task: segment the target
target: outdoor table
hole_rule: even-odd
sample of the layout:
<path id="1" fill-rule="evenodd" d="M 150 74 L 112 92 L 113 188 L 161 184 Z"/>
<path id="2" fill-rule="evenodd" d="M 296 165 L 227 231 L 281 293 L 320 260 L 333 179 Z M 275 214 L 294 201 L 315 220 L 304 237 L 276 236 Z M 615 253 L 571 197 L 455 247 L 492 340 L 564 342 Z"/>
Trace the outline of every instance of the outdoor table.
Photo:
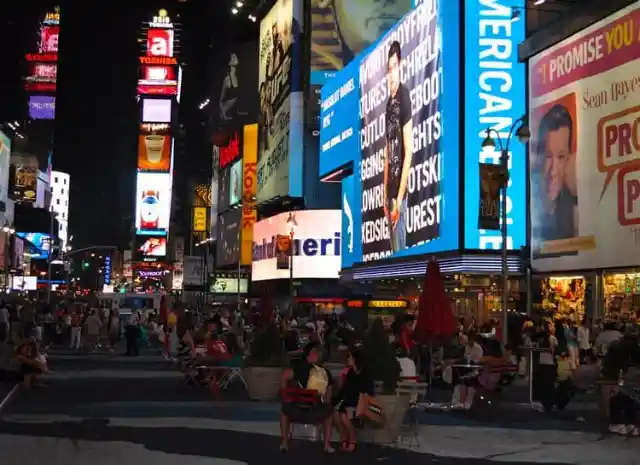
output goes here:
<path id="1" fill-rule="evenodd" d="M 547 352 L 552 350 L 549 348 L 541 348 L 534 346 L 521 346 L 517 349 L 529 351 L 528 358 L 528 362 L 529 368 L 528 366 L 529 386 L 529 401 L 530 405 L 533 405 L 533 353 L 537 352 L 538 353 Z"/>

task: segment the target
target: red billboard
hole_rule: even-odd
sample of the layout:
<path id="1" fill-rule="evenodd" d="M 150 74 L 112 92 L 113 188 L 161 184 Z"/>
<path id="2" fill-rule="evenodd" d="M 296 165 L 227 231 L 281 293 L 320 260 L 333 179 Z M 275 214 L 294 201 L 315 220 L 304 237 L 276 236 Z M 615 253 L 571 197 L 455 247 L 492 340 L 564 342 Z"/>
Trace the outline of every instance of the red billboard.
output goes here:
<path id="1" fill-rule="evenodd" d="M 42 26 L 40 31 L 39 52 L 43 54 L 50 53 L 58 53 L 58 43 L 60 28 L 59 26 Z"/>
<path id="2" fill-rule="evenodd" d="M 152 29 L 148 29 L 147 34 L 147 56 L 162 57 L 173 57 L 174 31 L 171 29 L 158 29 L 154 28 Z"/>
<path id="3" fill-rule="evenodd" d="M 53 63 L 29 63 L 29 73 L 26 79 L 30 82 L 51 82 L 55 83 L 57 76 L 57 64 Z"/>

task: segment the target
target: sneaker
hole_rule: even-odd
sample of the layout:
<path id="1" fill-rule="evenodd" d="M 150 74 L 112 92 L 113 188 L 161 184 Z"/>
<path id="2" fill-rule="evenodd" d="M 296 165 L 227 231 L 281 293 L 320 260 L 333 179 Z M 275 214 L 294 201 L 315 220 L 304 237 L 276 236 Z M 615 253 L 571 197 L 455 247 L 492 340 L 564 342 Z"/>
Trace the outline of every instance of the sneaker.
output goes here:
<path id="1" fill-rule="evenodd" d="M 629 431 L 628 430 L 627 426 L 622 424 L 612 424 L 614 425 L 609 425 L 609 429 L 608 427 L 609 432 L 616 434 L 623 435 L 627 435 Z"/>
<path id="2" fill-rule="evenodd" d="M 533 402 L 531 405 L 534 410 L 541 413 L 545 412 L 544 406 L 539 402 Z"/>
<path id="3" fill-rule="evenodd" d="M 462 410 L 466 407 L 465 406 L 463 403 L 457 402 L 459 403 L 454 403 L 451 405 L 451 409 L 458 410 Z"/>
<path id="4" fill-rule="evenodd" d="M 627 428 L 628 434 L 634 437 L 640 437 L 640 428 L 634 425 L 627 425 Z"/>

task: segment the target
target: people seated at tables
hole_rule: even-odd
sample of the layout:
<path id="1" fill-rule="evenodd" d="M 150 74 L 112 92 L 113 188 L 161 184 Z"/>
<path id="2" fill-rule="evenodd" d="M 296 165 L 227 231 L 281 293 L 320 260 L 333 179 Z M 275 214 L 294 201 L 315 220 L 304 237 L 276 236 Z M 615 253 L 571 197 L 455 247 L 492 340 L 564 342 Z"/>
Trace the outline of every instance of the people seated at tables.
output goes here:
<path id="1" fill-rule="evenodd" d="M 640 409 L 640 348 L 636 348 L 631 357 L 631 365 L 621 380 L 621 384 L 619 390 L 610 400 L 610 404 L 609 431 L 618 434 L 636 436 L 640 436 L 640 420 L 637 413 Z"/>
<path id="2" fill-rule="evenodd" d="M 341 437 L 341 449 L 346 452 L 354 452 L 356 445 L 356 434 L 352 420 L 359 401 L 361 394 L 375 395 L 375 383 L 369 372 L 364 365 L 363 356 L 359 349 L 351 347 L 349 350 L 347 362 L 347 369 L 340 388 L 333 400 L 336 410 L 334 414 L 334 421 Z"/>
<path id="3" fill-rule="evenodd" d="M 476 390 L 472 387 L 471 380 L 479 376 L 479 370 L 472 368 L 466 369 L 460 368 L 457 370 L 453 370 L 454 389 L 451 404 L 453 408 L 458 408 L 471 409 L 472 401 Z M 481 363 L 484 356 L 484 352 L 482 347 L 477 341 L 478 337 L 473 331 L 466 335 L 461 335 L 460 339 L 464 346 L 464 358 L 457 364 L 464 365 L 477 365 Z M 460 370 L 467 370 L 461 374 Z"/>
<path id="4" fill-rule="evenodd" d="M 597 380 L 600 376 L 601 372 L 601 366 L 598 357 L 593 354 L 589 354 L 585 356 L 584 363 L 577 367 L 566 380 L 560 382 L 557 387 L 555 393 L 557 410 L 563 410 L 573 397 L 578 393 L 587 391 Z"/>
<path id="5" fill-rule="evenodd" d="M 34 335 L 31 334 L 24 337 L 15 349 L 13 359 L 18 365 L 19 370 L 23 376 L 23 386 L 28 389 L 32 387 L 43 386 L 42 384 L 36 386 L 35 382 L 39 376 L 48 371 L 45 354 L 40 353 L 39 346 Z"/>
<path id="6" fill-rule="evenodd" d="M 302 358 L 294 363 L 292 367 L 284 371 L 281 380 L 281 389 L 298 388 L 316 392 L 318 397 L 316 402 L 311 405 L 301 405 L 296 402 L 283 402 L 280 418 L 281 443 L 280 450 L 284 452 L 288 451 L 291 434 L 291 423 L 300 423 L 316 425 L 322 424 L 324 440 L 324 452 L 333 454 L 334 450 L 331 446 L 332 424 L 333 404 L 331 404 L 333 381 L 330 371 L 323 367 L 319 344 L 310 343 L 302 350 Z"/>
<path id="7" fill-rule="evenodd" d="M 415 362 L 410 358 L 406 348 L 400 344 L 395 344 L 395 350 L 396 358 L 400 367 L 400 380 L 410 380 L 417 381 L 417 370 Z"/>

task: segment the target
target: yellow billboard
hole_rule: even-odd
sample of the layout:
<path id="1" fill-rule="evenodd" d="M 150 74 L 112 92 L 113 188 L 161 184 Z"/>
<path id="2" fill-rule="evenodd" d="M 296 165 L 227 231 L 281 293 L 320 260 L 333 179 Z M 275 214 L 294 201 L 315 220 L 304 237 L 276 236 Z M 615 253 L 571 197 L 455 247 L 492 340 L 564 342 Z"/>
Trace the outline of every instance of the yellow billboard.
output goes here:
<path id="1" fill-rule="evenodd" d="M 257 212 L 255 207 L 257 187 L 257 163 L 258 141 L 258 124 L 244 125 L 243 132 L 243 167 L 242 226 L 241 265 L 251 265 L 252 259 L 253 226 L 257 219 Z"/>
<path id="2" fill-rule="evenodd" d="M 192 232 L 206 232 L 208 223 L 207 218 L 207 207 L 193 207 L 193 219 Z"/>

